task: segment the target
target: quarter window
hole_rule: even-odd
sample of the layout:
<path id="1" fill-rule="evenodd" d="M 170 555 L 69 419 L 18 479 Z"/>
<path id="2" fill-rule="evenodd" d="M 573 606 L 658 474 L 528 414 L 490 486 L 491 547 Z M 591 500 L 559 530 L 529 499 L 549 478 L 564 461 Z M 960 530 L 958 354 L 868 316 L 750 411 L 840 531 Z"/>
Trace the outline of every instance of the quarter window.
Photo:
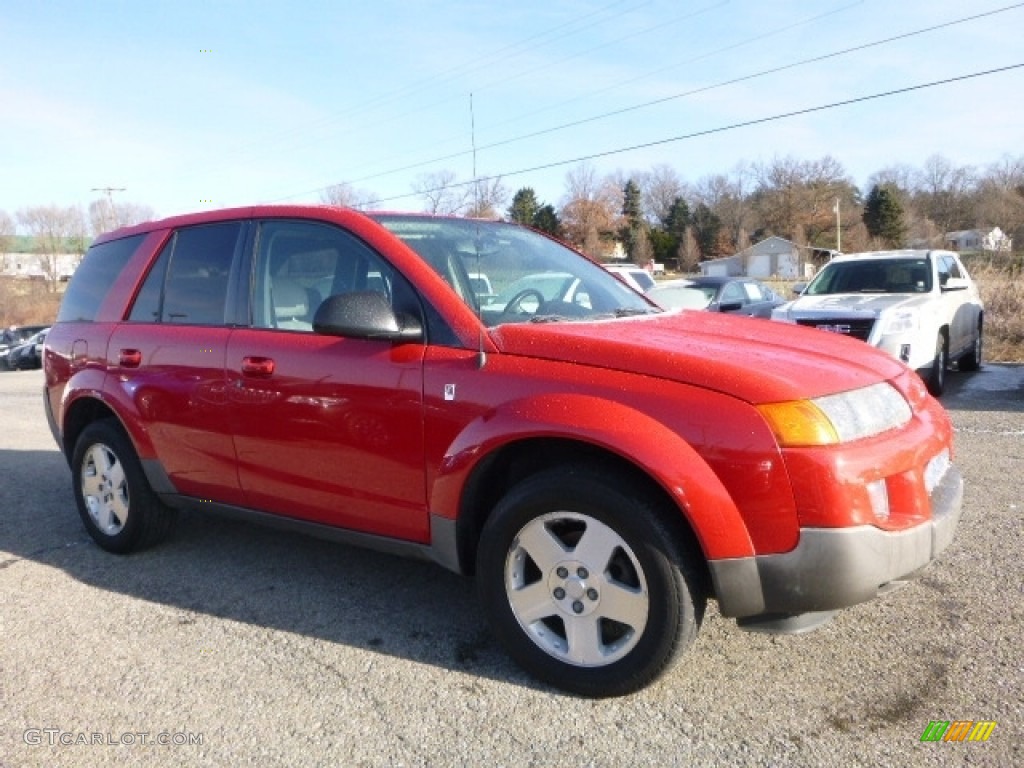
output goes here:
<path id="1" fill-rule="evenodd" d="M 145 235 L 137 235 L 103 243 L 90 248 L 82 263 L 76 270 L 68 287 L 57 317 L 57 322 L 72 322 L 93 321 L 107 292 L 138 247 Z"/>

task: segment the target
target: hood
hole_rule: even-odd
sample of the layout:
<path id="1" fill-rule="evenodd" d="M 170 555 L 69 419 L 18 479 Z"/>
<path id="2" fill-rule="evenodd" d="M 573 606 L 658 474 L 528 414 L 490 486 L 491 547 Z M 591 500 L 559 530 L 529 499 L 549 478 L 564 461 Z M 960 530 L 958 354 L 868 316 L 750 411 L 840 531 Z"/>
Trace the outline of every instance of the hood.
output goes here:
<path id="1" fill-rule="evenodd" d="M 607 321 L 506 324 L 490 331 L 495 345 L 504 353 L 656 376 L 725 393 L 755 404 L 815 397 L 854 389 L 897 377 L 906 370 L 900 362 L 856 339 L 767 320 L 686 310 Z"/>
<path id="2" fill-rule="evenodd" d="M 882 311 L 895 307 L 916 306 L 928 298 L 928 294 L 870 294 L 855 293 L 853 294 L 835 294 L 802 296 L 777 310 L 783 312 L 792 317 L 796 317 L 843 314 L 845 316 L 877 317 Z"/>

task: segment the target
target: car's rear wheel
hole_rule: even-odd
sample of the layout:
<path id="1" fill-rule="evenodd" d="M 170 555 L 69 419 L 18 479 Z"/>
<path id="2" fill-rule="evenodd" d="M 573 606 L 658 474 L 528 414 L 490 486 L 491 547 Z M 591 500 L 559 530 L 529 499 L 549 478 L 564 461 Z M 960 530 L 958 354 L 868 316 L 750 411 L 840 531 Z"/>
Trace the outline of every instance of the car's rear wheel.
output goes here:
<path id="1" fill-rule="evenodd" d="M 959 369 L 963 371 L 975 371 L 981 369 L 983 354 L 983 323 L 979 321 L 977 329 L 977 335 L 969 351 L 959 360 L 958 365 Z"/>
<path id="2" fill-rule="evenodd" d="M 152 546 L 166 538 L 173 528 L 178 513 L 163 504 L 150 487 L 133 446 L 120 427 L 111 420 L 102 420 L 91 424 L 83 430 L 76 443 L 72 459 L 74 493 L 79 512 L 87 531 L 97 544 L 108 551 L 122 554 Z"/>
<path id="3" fill-rule="evenodd" d="M 943 394 L 946 380 L 946 375 L 949 364 L 949 357 L 948 340 L 945 334 L 941 332 L 937 335 L 935 354 L 931 370 L 925 381 L 927 389 L 933 396 L 938 397 Z"/>
<path id="4" fill-rule="evenodd" d="M 662 673 L 694 642 L 707 600 L 695 569 L 696 556 L 659 516 L 655 505 L 628 487 L 621 489 L 613 479 L 583 467 L 547 471 L 520 482 L 500 501 L 484 528 L 477 557 L 477 577 L 480 596 L 491 625 L 514 659 L 539 679 L 574 693 L 596 697 L 628 694 L 644 686 Z"/>

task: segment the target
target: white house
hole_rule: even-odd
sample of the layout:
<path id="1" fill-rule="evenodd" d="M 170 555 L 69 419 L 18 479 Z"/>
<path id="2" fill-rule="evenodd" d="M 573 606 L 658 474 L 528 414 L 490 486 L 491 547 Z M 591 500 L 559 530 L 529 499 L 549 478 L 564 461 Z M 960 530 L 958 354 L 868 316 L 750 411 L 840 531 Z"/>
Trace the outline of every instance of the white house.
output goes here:
<path id="1" fill-rule="evenodd" d="M 998 226 L 988 230 L 980 229 L 965 230 L 946 233 L 944 237 L 944 244 L 947 249 L 960 252 L 1010 252 L 1012 248 L 1012 239 L 1005 234 Z"/>

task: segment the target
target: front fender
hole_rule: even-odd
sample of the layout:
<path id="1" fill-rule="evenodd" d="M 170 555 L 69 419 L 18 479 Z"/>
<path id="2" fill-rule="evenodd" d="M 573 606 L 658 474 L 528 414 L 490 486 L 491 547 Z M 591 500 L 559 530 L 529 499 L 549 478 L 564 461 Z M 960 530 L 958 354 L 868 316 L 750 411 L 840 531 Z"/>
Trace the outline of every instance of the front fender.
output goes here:
<path id="1" fill-rule="evenodd" d="M 660 485 L 676 505 L 696 535 L 707 558 L 712 559 L 751 556 L 754 550 L 747 528 L 729 493 L 709 466 L 687 442 L 659 421 L 625 404 L 581 394 L 552 394 L 533 396 L 510 401 L 468 423 L 450 444 L 429 493 L 430 508 L 433 513 L 449 519 L 457 518 L 461 495 L 473 470 L 492 452 L 519 441 L 552 438 L 575 441 L 600 448 L 633 464 Z"/>

